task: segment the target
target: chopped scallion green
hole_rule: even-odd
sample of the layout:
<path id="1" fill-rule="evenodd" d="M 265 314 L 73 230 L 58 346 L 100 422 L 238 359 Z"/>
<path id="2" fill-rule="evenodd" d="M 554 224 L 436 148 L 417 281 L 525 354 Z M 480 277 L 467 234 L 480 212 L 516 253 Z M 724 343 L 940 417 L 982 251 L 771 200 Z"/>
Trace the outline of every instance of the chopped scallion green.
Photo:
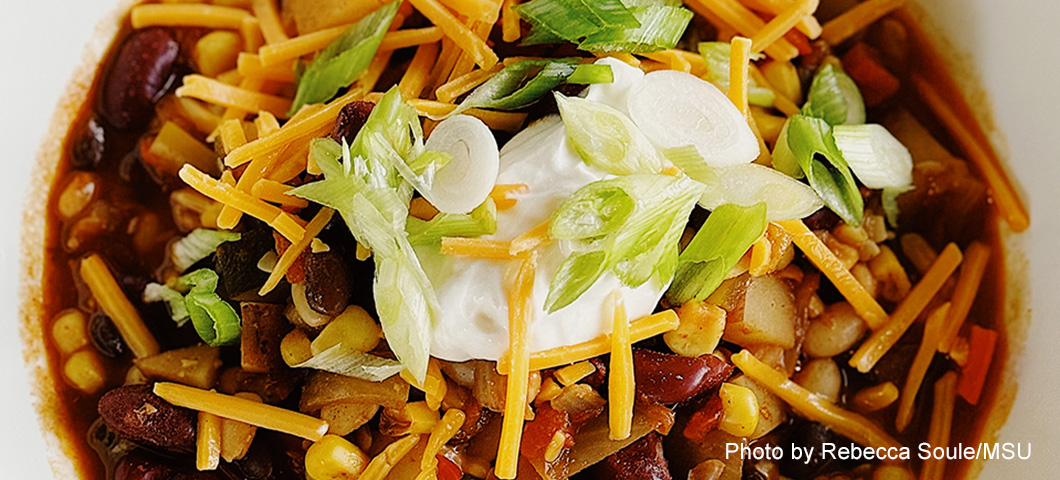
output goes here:
<path id="1" fill-rule="evenodd" d="M 587 164 L 616 175 L 627 175 L 635 173 L 658 173 L 663 167 L 661 156 L 655 147 L 633 122 L 625 114 L 605 104 L 577 97 L 567 97 L 557 92 L 555 95 L 558 108 L 572 146 Z"/>
<path id="2" fill-rule="evenodd" d="M 413 217 L 409 218 L 406 227 L 409 243 L 414 246 L 438 244 L 442 237 L 477 237 L 495 233 L 497 228 L 496 219 L 496 207 L 492 199 L 487 198 L 485 202 L 467 214 L 440 213 L 428 221 Z"/>
<path id="3" fill-rule="evenodd" d="M 864 123 L 866 118 L 865 105 L 857 85 L 839 66 L 829 63 L 820 68 L 812 81 L 806 102 L 801 113 L 823 119 L 830 125 L 838 125 L 843 124 L 852 125 Z"/>
<path id="4" fill-rule="evenodd" d="M 200 269 L 178 278 L 178 285 L 191 288 L 183 300 L 196 332 L 205 343 L 211 346 L 230 345 L 239 339 L 241 330 L 240 318 L 234 308 L 215 293 L 219 277 L 214 271 L 207 269 Z"/>
<path id="5" fill-rule="evenodd" d="M 713 211 L 680 256 L 675 278 L 666 294 L 667 300 L 673 305 L 680 305 L 690 301 L 700 301 L 713 293 L 740 259 L 765 230 L 766 224 L 766 206 L 764 202 L 748 207 L 743 207 L 729 204 L 720 206 Z"/>
<path id="6" fill-rule="evenodd" d="M 817 193 L 828 207 L 847 223 L 853 226 L 860 225 L 864 211 L 864 204 L 858 187 L 842 154 L 836 146 L 831 131 L 831 127 L 822 119 L 799 114 L 789 118 L 786 133 L 786 142 L 794 158 L 802 171 L 806 175 L 810 185 Z"/>

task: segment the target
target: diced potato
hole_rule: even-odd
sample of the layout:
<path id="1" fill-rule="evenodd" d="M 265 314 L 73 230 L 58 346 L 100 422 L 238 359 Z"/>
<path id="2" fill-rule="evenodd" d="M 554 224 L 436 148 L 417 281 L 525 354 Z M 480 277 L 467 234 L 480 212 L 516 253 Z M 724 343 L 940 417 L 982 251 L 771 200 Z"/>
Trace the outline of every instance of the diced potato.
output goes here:
<path id="1" fill-rule="evenodd" d="M 851 306 L 845 302 L 840 302 L 827 307 L 824 313 L 817 318 L 811 321 L 806 333 L 803 345 L 804 352 L 813 357 L 822 358 L 829 358 L 844 352 L 853 347 L 858 340 L 864 335 L 867 327 Z"/>
<path id="2" fill-rule="evenodd" d="M 235 32 L 226 30 L 215 30 L 201 37 L 196 43 L 194 50 L 194 58 L 199 72 L 206 76 L 214 77 L 221 73 L 235 68 L 238 55 L 242 50 L 242 37 Z"/>
<path id="3" fill-rule="evenodd" d="M 359 448 L 338 435 L 329 434 L 314 444 L 306 451 L 305 462 L 307 478 L 311 480 L 333 480 L 356 479 L 367 466 L 370 460 L 368 456 Z"/>
<path id="4" fill-rule="evenodd" d="M 705 302 L 689 302 L 679 307 L 676 311 L 679 318 L 678 328 L 663 335 L 664 340 L 671 350 L 680 355 L 694 357 L 712 353 L 717 346 L 725 330 L 726 324 L 726 311 L 719 307 Z"/>
<path id="5" fill-rule="evenodd" d="M 796 314 L 795 298 L 791 288 L 787 283 L 773 276 L 752 277 L 741 300 L 736 302 L 736 307 L 729 312 L 723 339 L 742 346 L 761 344 L 775 345 L 784 348 L 792 348 L 795 344 L 794 322 Z"/>
<path id="6" fill-rule="evenodd" d="M 379 405 L 374 405 L 351 403 L 334 403 L 322 407 L 320 411 L 320 418 L 329 423 L 329 433 L 344 436 L 361 427 L 375 416 L 379 409 Z"/>
<path id="7" fill-rule="evenodd" d="M 261 373 L 280 370 L 284 368 L 284 364 L 281 354 L 281 340 L 286 332 L 292 328 L 284 316 L 284 305 L 253 302 L 241 302 L 242 326 L 241 339 L 241 365 L 247 372 Z"/>
<path id="8" fill-rule="evenodd" d="M 228 462 L 243 458 L 249 449 L 256 433 L 257 427 L 231 419 L 221 419 L 221 458 Z M 235 396 L 257 402 L 261 402 L 261 398 L 257 395 L 249 392 L 238 392 Z"/>
<path id="9" fill-rule="evenodd" d="M 135 359 L 134 363 L 146 376 L 155 380 L 170 381 L 204 389 L 211 389 L 218 379 L 218 370 L 222 363 L 219 357 L 220 349 L 203 344 L 194 346 L 163 352 L 153 356 Z"/>
<path id="10" fill-rule="evenodd" d="M 842 385 L 842 375 L 836 363 L 830 359 L 817 359 L 807 363 L 795 376 L 793 380 L 800 385 L 833 403 L 838 402 Z"/>
<path id="11" fill-rule="evenodd" d="M 381 382 L 374 382 L 321 371 L 317 371 L 312 374 L 304 387 L 299 406 L 300 410 L 305 413 L 317 412 L 324 406 L 334 403 L 357 403 L 396 408 L 403 406 L 408 398 L 410 385 L 399 376 L 393 376 Z"/>
<path id="12" fill-rule="evenodd" d="M 754 432 L 747 438 L 752 439 L 762 438 L 787 420 L 787 404 L 760 384 L 742 374 L 730 379 L 729 383 L 747 388 L 754 393 L 758 403 L 759 411 L 759 420 Z"/>
<path id="13" fill-rule="evenodd" d="M 315 355 L 341 343 L 344 350 L 360 352 L 366 352 L 376 348 L 382 337 L 382 330 L 378 323 L 360 306 L 352 305 L 332 320 L 311 343 L 311 351 Z"/>

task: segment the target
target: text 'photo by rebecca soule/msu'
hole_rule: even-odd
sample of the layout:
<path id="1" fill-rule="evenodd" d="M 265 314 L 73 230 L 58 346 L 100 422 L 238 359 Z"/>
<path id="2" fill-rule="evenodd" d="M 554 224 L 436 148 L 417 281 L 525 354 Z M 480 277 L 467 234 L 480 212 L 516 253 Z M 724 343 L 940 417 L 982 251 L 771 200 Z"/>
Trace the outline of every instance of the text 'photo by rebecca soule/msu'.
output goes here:
<path id="1" fill-rule="evenodd" d="M 1026 459 L 1031 445 L 979 443 L 998 395 L 1006 338 L 1004 271 L 997 225 L 1026 229 L 1027 213 L 912 13 L 900 1 L 788 0 L 227 0 L 142 3 L 132 7 L 69 131 L 49 203 L 42 336 L 46 337 L 62 427 L 84 479 L 545 479 L 963 478 L 979 458 Z"/>

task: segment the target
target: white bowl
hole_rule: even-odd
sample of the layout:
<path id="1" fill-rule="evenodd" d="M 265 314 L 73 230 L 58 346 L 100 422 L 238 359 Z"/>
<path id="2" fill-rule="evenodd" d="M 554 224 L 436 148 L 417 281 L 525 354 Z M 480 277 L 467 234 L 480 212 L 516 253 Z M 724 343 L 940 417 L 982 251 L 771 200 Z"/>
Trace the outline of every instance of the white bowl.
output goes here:
<path id="1" fill-rule="evenodd" d="M 980 113 L 993 112 L 991 140 L 1008 164 L 1031 209 L 1032 227 L 1027 233 L 1007 236 L 1010 270 L 1012 318 L 1033 320 L 1021 324 L 1006 371 L 1019 387 L 1006 422 L 1002 408 L 998 415 L 1000 441 L 1032 444 L 1031 460 L 986 462 L 981 478 L 1050 478 L 1060 470 L 1060 388 L 1054 368 L 1060 364 L 1060 323 L 1049 315 L 1060 310 L 1060 255 L 1055 254 L 1060 232 L 1060 195 L 1056 182 L 1060 177 L 1060 159 L 1055 153 L 1060 107 L 1060 42 L 1055 23 L 1060 17 L 1060 3 L 1053 0 L 922 0 L 923 6 L 941 38 L 948 39 L 954 71 Z M 39 213 L 44 197 L 40 189 L 26 187 L 44 185 L 51 172 L 32 161 L 41 144 L 53 106 L 59 101 L 77 103 L 115 29 L 114 6 L 110 1 L 53 0 L 45 2 L 11 2 L 0 17 L 0 104 L 0 145 L 4 146 L 6 172 L 0 176 L 0 194 L 9 207 L 0 211 L 5 231 L 0 238 L 0 304 L 7 312 L 0 341 L 0 376 L 0 405 L 4 410 L 4 435 L 0 435 L 0 472 L 30 478 L 73 478 L 71 464 L 50 425 L 39 418 L 33 405 L 45 408 L 56 399 L 35 380 L 41 373 L 40 341 L 23 346 L 18 323 L 20 263 L 19 209 L 12 206 L 25 204 L 27 211 Z M 69 114 L 69 104 L 60 106 L 55 118 Z M 54 138 L 44 144 L 45 151 L 57 148 Z M 73 72 L 79 60 L 86 63 Z"/>

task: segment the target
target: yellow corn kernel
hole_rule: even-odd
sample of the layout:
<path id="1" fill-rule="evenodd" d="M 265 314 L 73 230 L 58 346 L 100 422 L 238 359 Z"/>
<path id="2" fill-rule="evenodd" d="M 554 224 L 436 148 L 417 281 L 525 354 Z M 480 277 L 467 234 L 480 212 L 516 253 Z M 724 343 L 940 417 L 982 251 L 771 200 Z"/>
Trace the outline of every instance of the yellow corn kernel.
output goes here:
<path id="1" fill-rule="evenodd" d="M 311 342 L 303 330 L 296 328 L 287 334 L 281 341 L 280 347 L 281 355 L 285 363 L 290 366 L 299 364 L 307 360 L 312 357 Z"/>
<path id="2" fill-rule="evenodd" d="M 138 385 L 147 383 L 151 380 L 135 365 L 133 365 L 127 370 L 125 378 L 124 385 Z"/>
<path id="3" fill-rule="evenodd" d="M 369 459 L 363 451 L 352 443 L 337 435 L 326 435 L 319 441 L 310 446 L 306 453 L 305 464 L 307 477 L 312 480 L 328 480 L 357 479 L 369 464 Z"/>
<path id="4" fill-rule="evenodd" d="M 534 403 L 537 404 L 548 402 L 557 397 L 563 391 L 563 387 L 558 384 L 554 378 L 546 378 L 542 383 L 538 395 L 534 398 Z"/>
<path id="5" fill-rule="evenodd" d="M 201 37 L 196 43 L 194 50 L 194 56 L 199 72 L 207 76 L 214 77 L 219 74 L 236 68 L 238 54 L 242 49 L 242 40 L 239 34 L 226 30 L 216 30 Z"/>
<path id="6" fill-rule="evenodd" d="M 100 390 L 104 385 L 106 379 L 104 370 L 96 353 L 90 349 L 85 349 L 74 353 L 67 358 L 63 368 L 64 377 L 71 385 L 85 393 L 91 394 Z"/>
<path id="7" fill-rule="evenodd" d="M 663 334 L 664 342 L 676 353 L 684 356 L 695 357 L 712 353 L 716 348 L 724 332 L 726 324 L 726 311 L 718 306 L 704 302 L 688 302 L 676 310 L 679 320 L 677 329 Z"/>
<path id="8" fill-rule="evenodd" d="M 376 348 L 382 337 L 382 330 L 372 317 L 360 306 L 351 305 L 329 323 L 311 344 L 311 352 L 315 355 L 341 343 L 343 350 L 361 352 L 366 352 Z"/>
<path id="9" fill-rule="evenodd" d="M 85 316 L 80 310 L 74 309 L 68 309 L 57 314 L 52 325 L 52 333 L 53 341 L 60 354 L 64 356 L 69 355 L 85 346 L 89 343 L 87 328 L 87 321 Z"/>
<path id="10" fill-rule="evenodd" d="M 405 369 L 400 373 L 401 377 L 411 385 L 419 389 L 425 393 L 425 398 L 427 406 L 433 410 L 438 410 L 446 396 L 448 391 L 448 387 L 437 360 L 432 358 L 429 362 L 426 376 L 422 385 L 415 379 L 409 370 Z"/>
<path id="11" fill-rule="evenodd" d="M 898 465 L 893 465 L 883 464 L 876 468 L 876 469 L 873 473 L 872 480 L 914 480 L 915 478 L 913 474 L 906 468 Z"/>
<path id="12" fill-rule="evenodd" d="M 438 411 L 430 408 L 425 401 L 407 403 L 403 408 L 385 408 L 381 414 L 379 428 L 381 433 L 390 436 L 401 436 L 411 434 L 425 434 L 430 433 L 433 427 L 440 419 Z"/>
<path id="13" fill-rule="evenodd" d="M 548 444 L 544 453 L 544 457 L 545 461 L 550 463 L 555 461 L 558 458 L 566 444 L 568 438 L 566 433 L 561 430 L 557 430 Z"/>
<path id="14" fill-rule="evenodd" d="M 898 399 L 899 395 L 899 391 L 892 381 L 863 389 L 855 394 L 852 400 L 855 408 L 864 413 L 873 412 L 884 408 L 890 405 Z"/>
<path id="15" fill-rule="evenodd" d="M 877 281 L 880 296 L 888 301 L 897 302 L 905 298 L 908 294 L 912 287 L 907 273 L 900 263 L 893 251 L 888 246 L 881 246 L 879 254 L 869 262 L 869 270 Z"/>
<path id="16" fill-rule="evenodd" d="M 719 395 L 722 401 L 722 418 L 719 425 L 719 429 L 733 436 L 742 437 L 750 436 L 756 429 L 759 421 L 759 404 L 753 391 L 745 387 L 729 383 L 723 383 L 719 390 Z"/>
<path id="17" fill-rule="evenodd" d="M 578 363 L 561 368 L 554 372 L 554 376 L 562 385 L 567 386 L 575 383 L 591 375 L 596 371 L 596 367 L 589 361 L 583 361 Z"/>
<path id="18" fill-rule="evenodd" d="M 421 437 L 420 435 L 410 435 L 397 440 L 390 444 L 381 452 L 373 458 L 358 480 L 383 480 L 390 472 L 418 443 Z"/>

